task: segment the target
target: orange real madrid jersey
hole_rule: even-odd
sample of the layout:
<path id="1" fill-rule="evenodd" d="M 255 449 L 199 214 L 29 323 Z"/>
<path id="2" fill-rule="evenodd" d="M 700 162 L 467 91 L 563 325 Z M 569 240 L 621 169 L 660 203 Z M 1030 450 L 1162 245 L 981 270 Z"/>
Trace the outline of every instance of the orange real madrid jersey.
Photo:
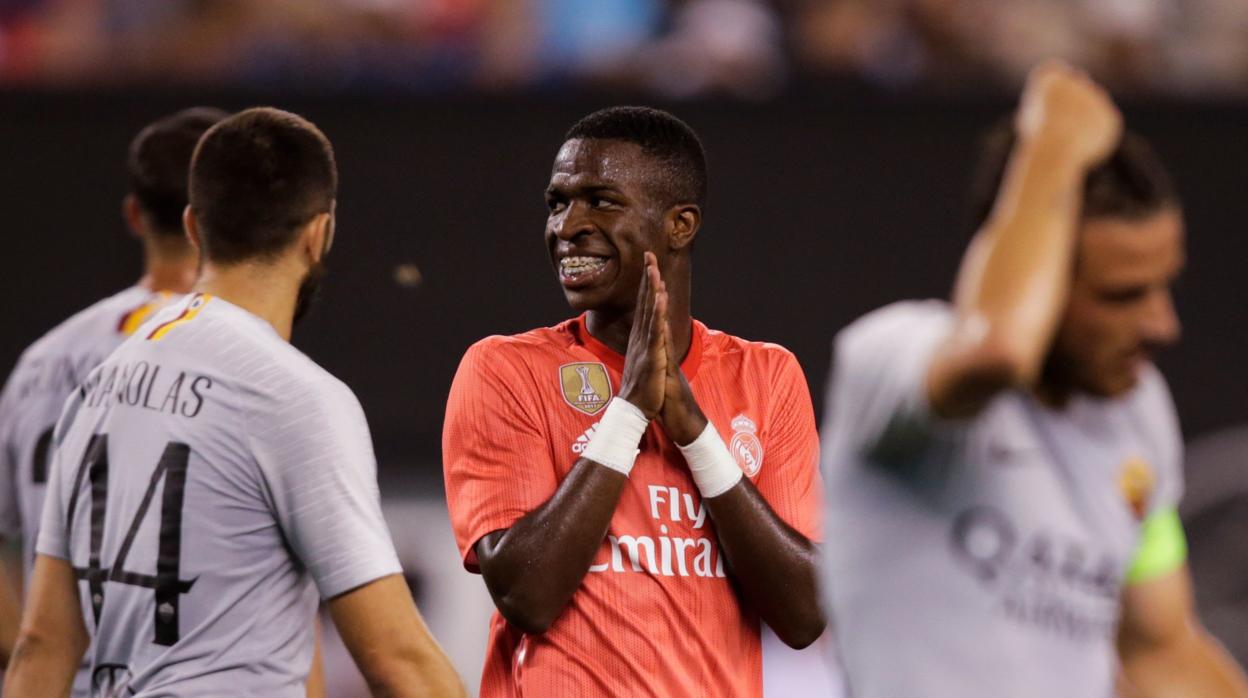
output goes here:
<path id="1" fill-rule="evenodd" d="M 655 422 L 642 438 L 638 459 L 592 566 L 566 608 L 546 633 L 528 636 L 494 613 L 481 689 L 483 698 L 534 696 L 760 696 L 762 691 L 759 622 L 754 612 L 742 607 L 728 580 L 714 527 L 680 452 Z M 590 441 L 608 401 L 620 385 L 624 359 L 588 334 L 583 317 L 511 337 L 492 336 L 470 347 L 461 363 L 450 393 L 443 438 L 444 471 L 453 529 L 467 569 L 478 572 L 474 546 L 486 534 L 508 527 L 551 497 Z M 744 341 L 694 322 L 690 352 L 681 366 L 704 413 L 721 434 L 741 468 L 780 517 L 812 541 L 819 536 L 818 441 L 807 384 L 794 355 L 777 345 Z"/>

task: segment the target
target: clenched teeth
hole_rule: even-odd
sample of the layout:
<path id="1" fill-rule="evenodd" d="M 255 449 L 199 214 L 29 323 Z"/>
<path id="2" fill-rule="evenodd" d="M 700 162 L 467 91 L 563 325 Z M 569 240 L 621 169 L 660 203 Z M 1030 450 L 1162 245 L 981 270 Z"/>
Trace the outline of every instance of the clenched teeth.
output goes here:
<path id="1" fill-rule="evenodd" d="M 563 276 L 575 276 L 596 271 L 606 266 L 607 260 L 601 257 L 581 256 L 564 257 L 560 261 L 560 271 Z"/>

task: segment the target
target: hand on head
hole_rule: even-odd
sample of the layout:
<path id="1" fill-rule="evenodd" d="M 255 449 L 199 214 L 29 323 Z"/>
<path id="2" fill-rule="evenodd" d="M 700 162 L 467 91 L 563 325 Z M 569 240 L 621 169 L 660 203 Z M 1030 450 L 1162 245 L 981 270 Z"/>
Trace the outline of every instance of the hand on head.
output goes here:
<path id="1" fill-rule="evenodd" d="M 1021 141 L 1043 143 L 1045 147 L 1063 150 L 1085 169 L 1093 167 L 1107 159 L 1120 141 L 1123 129 L 1122 117 L 1107 92 L 1084 72 L 1058 61 L 1047 61 L 1033 68 L 1027 79 L 1016 120 L 1016 129 Z"/>

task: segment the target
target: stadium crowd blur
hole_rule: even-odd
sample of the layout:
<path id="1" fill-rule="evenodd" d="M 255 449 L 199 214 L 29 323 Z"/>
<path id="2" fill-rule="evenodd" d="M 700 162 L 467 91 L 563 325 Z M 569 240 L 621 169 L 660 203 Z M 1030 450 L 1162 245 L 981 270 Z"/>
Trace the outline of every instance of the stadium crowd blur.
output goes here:
<path id="1" fill-rule="evenodd" d="M 885 90 L 981 91 L 1015 86 L 1038 59 L 1055 55 L 1086 67 L 1118 94 L 1143 92 L 1177 96 L 1218 97 L 1248 93 L 1248 4 L 1240 0 L 593 0 L 62 0 L 0 0 L 0 84 L 74 87 L 142 84 L 292 86 L 319 89 L 388 89 L 423 92 L 547 90 L 579 87 L 629 89 L 675 98 L 723 94 L 758 99 L 836 79 Z"/>

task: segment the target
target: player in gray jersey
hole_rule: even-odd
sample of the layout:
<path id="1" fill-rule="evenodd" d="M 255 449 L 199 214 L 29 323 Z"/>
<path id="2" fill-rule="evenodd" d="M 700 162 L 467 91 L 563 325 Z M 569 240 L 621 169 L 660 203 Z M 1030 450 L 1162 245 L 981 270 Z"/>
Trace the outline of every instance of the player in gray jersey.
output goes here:
<path id="1" fill-rule="evenodd" d="M 123 214 L 129 229 L 144 245 L 145 273 L 138 283 L 79 312 L 43 336 L 23 353 L 0 394 L 0 536 L 22 543 L 24 577 L 28 575 L 34 559 L 35 540 L 42 509 L 53 428 L 67 397 L 103 359 L 164 303 L 190 289 L 197 274 L 198 255 L 185 238 L 181 218 L 187 202 L 186 183 L 192 152 L 203 132 L 228 114 L 216 109 L 192 107 L 148 124 L 132 141 L 127 160 L 129 191 L 123 202 Z M 0 614 L 0 655 L 7 659 L 18 631 L 16 613 Z M 85 695 L 84 681 L 77 692 Z"/>
<path id="2" fill-rule="evenodd" d="M 319 598 L 327 598 L 336 626 L 377 696 L 460 696 L 462 685 L 415 609 L 381 514 L 373 451 L 363 412 L 351 391 L 289 344 L 291 329 L 321 274 L 332 239 L 337 178 L 331 147 L 321 132 L 300 117 L 273 109 L 251 109 L 224 120 L 204 135 L 192 160 L 185 228 L 203 256 L 202 273 L 194 294 L 162 310 L 94 371 L 67 404 L 57 430 L 30 597 L 5 689 L 9 698 L 63 696 L 91 636 L 92 696 L 191 697 L 224 696 L 303 697 L 313 654 L 313 620 Z"/>
<path id="3" fill-rule="evenodd" d="M 1122 133 L 1121 118 L 1106 94 L 1079 72 L 1051 63 L 1031 73 L 1015 120 L 990 151 L 984 221 L 963 262 L 952 304 L 936 301 L 899 303 L 871 313 L 838 335 L 823 438 L 826 491 L 825 591 L 852 694 L 857 698 L 1109 698 L 1120 671 L 1128 696 L 1248 696 L 1243 674 L 1195 620 L 1183 535 L 1175 508 L 1182 491 L 1181 436 L 1165 381 L 1149 361 L 1151 352 L 1178 339 L 1179 327 L 1169 289 L 1184 260 L 1180 205 L 1164 171 L 1140 137 Z"/>

